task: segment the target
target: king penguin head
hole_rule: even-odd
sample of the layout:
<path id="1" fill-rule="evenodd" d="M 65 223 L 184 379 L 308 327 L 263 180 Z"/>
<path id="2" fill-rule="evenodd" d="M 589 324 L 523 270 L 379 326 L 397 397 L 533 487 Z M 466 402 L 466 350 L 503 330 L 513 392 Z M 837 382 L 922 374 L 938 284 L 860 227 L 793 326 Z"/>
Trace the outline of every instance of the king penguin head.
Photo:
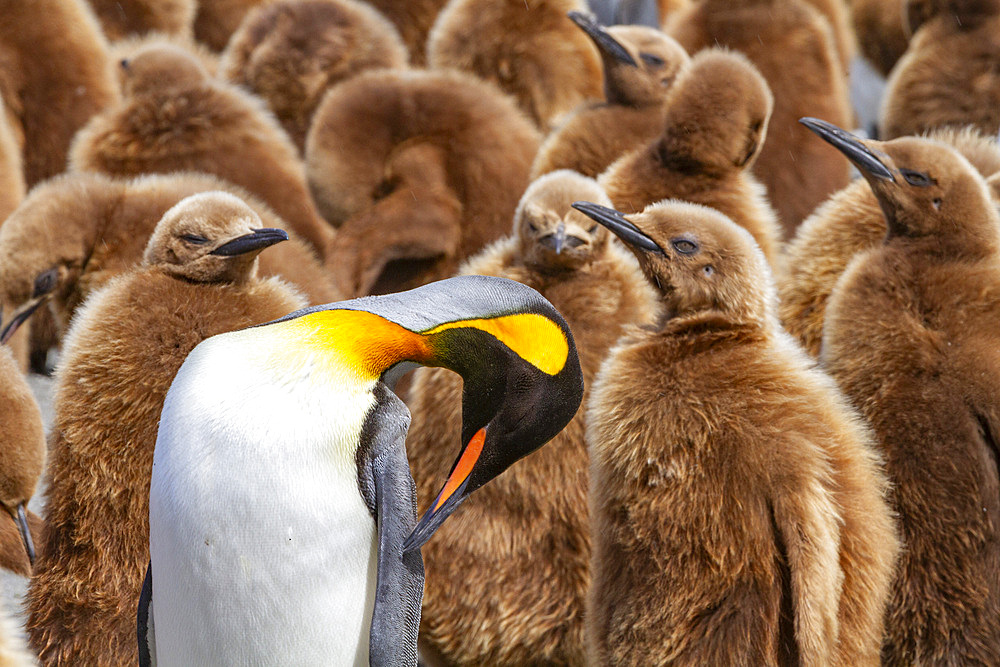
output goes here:
<path id="1" fill-rule="evenodd" d="M 311 352 L 330 359 L 338 368 L 337 377 L 372 387 L 381 380 L 389 383 L 399 370 L 414 364 L 449 368 L 463 377 L 461 451 L 439 495 L 404 543 L 405 552 L 420 548 L 467 496 L 556 435 L 571 419 L 581 403 L 583 388 L 582 374 L 573 338 L 566 322 L 553 306 L 533 289 L 511 280 L 480 276 L 464 276 L 437 282 L 407 292 L 369 297 L 304 309 L 262 327 L 284 327 Z"/>

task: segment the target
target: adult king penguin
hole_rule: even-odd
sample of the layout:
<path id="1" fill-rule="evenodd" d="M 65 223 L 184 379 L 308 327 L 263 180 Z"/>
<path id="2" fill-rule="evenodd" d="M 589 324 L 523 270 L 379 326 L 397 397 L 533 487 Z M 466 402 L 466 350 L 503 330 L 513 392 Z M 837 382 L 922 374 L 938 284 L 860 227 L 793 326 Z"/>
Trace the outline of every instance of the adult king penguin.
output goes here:
<path id="1" fill-rule="evenodd" d="M 582 396 L 581 370 L 570 328 L 556 310 L 532 288 L 504 279 L 470 275 L 435 283 L 407 292 L 360 299 L 300 310 L 270 324 L 212 337 L 195 348 L 179 370 L 165 400 L 155 451 L 150 496 L 150 567 L 138 612 L 140 653 L 147 664 L 335 664 L 414 665 L 423 581 L 420 547 L 470 493 L 557 434 L 576 412 Z M 415 492 L 403 445 L 410 413 L 388 386 L 411 363 L 452 368 L 464 378 L 462 450 L 432 508 L 416 523 Z"/>

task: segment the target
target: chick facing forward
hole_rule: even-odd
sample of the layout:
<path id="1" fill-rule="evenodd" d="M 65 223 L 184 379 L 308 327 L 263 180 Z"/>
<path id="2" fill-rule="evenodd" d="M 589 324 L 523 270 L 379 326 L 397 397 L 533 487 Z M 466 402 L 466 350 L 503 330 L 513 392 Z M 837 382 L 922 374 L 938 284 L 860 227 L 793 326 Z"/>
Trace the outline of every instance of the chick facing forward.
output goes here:
<path id="1" fill-rule="evenodd" d="M 29 640 L 44 665 L 137 663 L 136 606 L 149 554 L 148 509 L 150 475 L 158 418 L 168 386 L 189 351 L 208 336 L 273 320 L 304 305 L 303 299 L 280 280 L 257 278 L 257 253 L 287 237 L 283 231 L 263 228 L 259 216 L 237 197 L 218 191 L 189 196 L 165 213 L 147 246 L 142 267 L 117 278 L 90 298 L 77 314 L 65 343 L 57 377 L 54 432 L 51 438 L 46 533 L 27 594 Z"/>
<path id="2" fill-rule="evenodd" d="M 776 323 L 775 296 L 766 261 L 749 234 L 717 211 L 689 203 L 666 201 L 626 218 L 616 211 L 585 202 L 576 205 L 616 233 L 636 255 L 647 278 L 656 285 L 666 314 L 655 327 L 633 331 L 618 343 L 600 369 L 587 405 L 587 441 L 591 459 L 591 513 L 594 555 L 587 618 L 588 658 L 595 664 L 863 664 L 878 665 L 884 611 L 898 545 L 885 497 L 886 485 L 871 436 L 831 379 L 817 369 Z"/>
<path id="3" fill-rule="evenodd" d="M 522 460 L 468 501 L 423 548 L 426 578 L 421 625 L 422 649 L 452 664 L 584 664 L 584 603 L 589 584 L 590 534 L 587 507 L 588 457 L 584 440 L 585 420 L 582 409 L 549 446 Z M 500 276 L 526 284 L 541 292 L 566 318 L 575 339 L 583 371 L 584 387 L 588 387 L 607 351 L 630 325 L 652 323 L 657 311 L 655 294 L 631 256 L 609 237 L 609 232 L 570 206 L 578 198 L 608 201 L 594 180 L 562 169 L 534 181 L 523 196 L 515 214 L 513 233 L 464 263 L 460 273 Z M 461 399 L 463 383 L 437 368 L 417 371 L 408 401 L 413 417 L 406 445 L 421 508 L 434 502 L 437 479 L 451 469 L 454 453 L 440 444 L 449 440 L 461 423 L 461 412 L 452 401 Z M 474 562 L 482 576 L 468 576 L 468 564 Z"/>

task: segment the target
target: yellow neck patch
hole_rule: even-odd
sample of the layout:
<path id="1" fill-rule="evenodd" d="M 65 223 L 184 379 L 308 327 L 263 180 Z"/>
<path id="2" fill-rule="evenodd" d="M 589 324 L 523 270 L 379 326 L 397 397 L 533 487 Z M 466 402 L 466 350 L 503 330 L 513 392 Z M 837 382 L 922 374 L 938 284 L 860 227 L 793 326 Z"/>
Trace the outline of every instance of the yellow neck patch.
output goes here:
<path id="1" fill-rule="evenodd" d="M 568 358 L 569 346 L 563 331 L 550 319 L 535 313 L 521 313 L 486 319 L 460 320 L 443 324 L 420 333 L 426 336 L 450 329 L 461 328 L 476 328 L 491 334 L 523 359 L 548 375 L 556 375 L 562 370 Z"/>
<path id="2" fill-rule="evenodd" d="M 289 325 L 296 327 L 294 333 L 303 345 L 315 345 L 327 352 L 334 348 L 342 362 L 364 379 L 373 381 L 377 379 L 389 368 L 401 360 L 423 362 L 430 359 L 432 353 L 424 337 L 374 314 L 358 310 L 322 310 L 288 321 Z"/>

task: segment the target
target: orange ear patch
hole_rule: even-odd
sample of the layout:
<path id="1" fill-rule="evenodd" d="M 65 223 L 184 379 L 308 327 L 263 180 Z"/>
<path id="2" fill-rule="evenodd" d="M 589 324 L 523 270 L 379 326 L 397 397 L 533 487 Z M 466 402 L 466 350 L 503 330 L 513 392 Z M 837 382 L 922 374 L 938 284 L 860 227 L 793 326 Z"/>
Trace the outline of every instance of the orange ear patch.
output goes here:
<path id="1" fill-rule="evenodd" d="M 568 358 L 569 346 L 565 335 L 557 324 L 545 316 L 534 313 L 521 313 L 486 319 L 459 320 L 443 324 L 421 333 L 425 336 L 456 328 L 477 328 L 492 335 L 523 359 L 548 375 L 556 375 L 562 370 Z"/>

